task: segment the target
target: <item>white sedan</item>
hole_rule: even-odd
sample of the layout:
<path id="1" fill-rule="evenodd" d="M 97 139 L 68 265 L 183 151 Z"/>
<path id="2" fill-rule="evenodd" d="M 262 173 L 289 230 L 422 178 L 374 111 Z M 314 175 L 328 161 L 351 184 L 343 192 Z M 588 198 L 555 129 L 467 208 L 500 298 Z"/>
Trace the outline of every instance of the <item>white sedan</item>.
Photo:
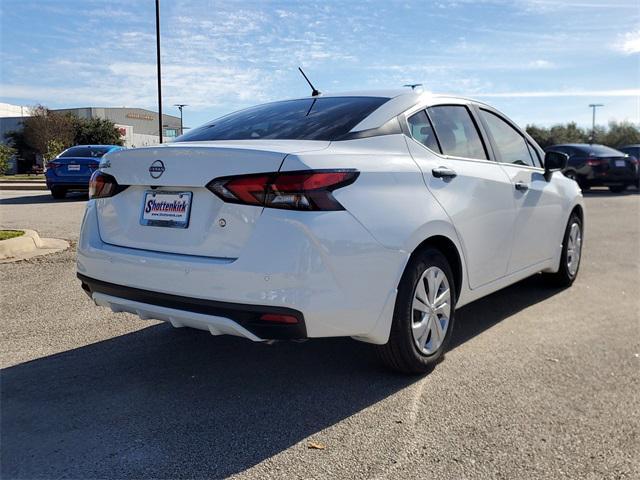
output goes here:
<path id="1" fill-rule="evenodd" d="M 147 318 L 221 334 L 239 335 L 254 341 L 346 336 L 377 345 L 384 363 L 400 371 L 414 373 L 429 371 L 443 354 L 452 335 L 455 309 L 541 271 L 556 285 L 569 286 L 576 278 L 580 262 L 584 220 L 583 199 L 578 185 L 559 172 L 567 164 L 564 153 L 542 151 L 535 141 L 505 116 L 486 104 L 463 98 L 439 96 L 409 90 L 326 95 L 269 103 L 232 113 L 195 129 L 166 145 L 113 152 L 104 157 L 92 180 L 78 248 L 77 271 L 83 287 L 96 304 Z"/>

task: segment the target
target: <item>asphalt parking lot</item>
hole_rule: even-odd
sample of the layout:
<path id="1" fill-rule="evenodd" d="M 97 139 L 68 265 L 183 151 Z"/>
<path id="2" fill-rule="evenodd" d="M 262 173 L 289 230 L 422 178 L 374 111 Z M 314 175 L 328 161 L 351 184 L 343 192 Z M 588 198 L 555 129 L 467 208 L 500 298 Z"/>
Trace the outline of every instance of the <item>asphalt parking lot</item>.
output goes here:
<path id="1" fill-rule="evenodd" d="M 346 338 L 266 345 L 172 327 L 95 307 L 81 290 L 74 271 L 74 250 L 28 261 L 0 265 L 2 301 L 0 312 L 1 392 L 1 478 L 217 478 L 235 475 L 239 478 L 586 478 L 640 478 L 640 195 L 635 191 L 615 196 L 604 190 L 586 194 L 587 216 L 585 250 L 579 278 L 570 290 L 549 289 L 538 275 L 459 310 L 452 350 L 432 374 L 425 377 L 402 377 L 379 367 L 368 346 Z M 45 192 L 4 192 L 0 193 L 0 226 L 34 228 L 44 235 L 76 241 L 86 197 L 53 202 Z M 308 449 L 308 441 L 321 442 L 325 449 Z"/>

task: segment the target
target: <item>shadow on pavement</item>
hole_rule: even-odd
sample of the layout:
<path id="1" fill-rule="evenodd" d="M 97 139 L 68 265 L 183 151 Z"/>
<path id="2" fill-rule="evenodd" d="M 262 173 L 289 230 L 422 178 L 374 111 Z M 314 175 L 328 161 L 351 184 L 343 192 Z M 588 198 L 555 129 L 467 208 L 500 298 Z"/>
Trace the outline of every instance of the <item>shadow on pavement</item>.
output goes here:
<path id="1" fill-rule="evenodd" d="M 87 193 L 77 192 L 70 192 L 65 199 L 54 199 L 49 193 L 45 193 L 36 195 L 26 195 L 0 199 L 0 204 L 9 205 L 45 204 L 52 203 L 59 203 L 83 201 L 87 201 L 88 197 Z"/>
<path id="2" fill-rule="evenodd" d="M 225 477 L 249 468 L 300 441 L 376 403 L 419 380 L 391 373 L 379 366 L 370 346 L 348 339 L 328 339 L 297 343 L 279 343 L 269 346 L 230 337 L 212 337 L 203 331 L 180 330 L 161 324 L 115 338 L 11 367 L 2 371 L 1 412 L 2 478 L 118 478 Z M 554 294 L 557 290 L 545 289 L 537 276 L 461 309 L 452 344 L 453 349 L 511 315 Z"/>

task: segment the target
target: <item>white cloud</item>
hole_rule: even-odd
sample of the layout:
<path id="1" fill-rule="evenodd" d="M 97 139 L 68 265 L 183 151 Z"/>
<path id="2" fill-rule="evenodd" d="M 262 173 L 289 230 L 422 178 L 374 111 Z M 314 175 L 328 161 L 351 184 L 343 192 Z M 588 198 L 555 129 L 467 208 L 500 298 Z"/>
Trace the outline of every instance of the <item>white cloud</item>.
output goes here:
<path id="1" fill-rule="evenodd" d="M 555 67 L 555 66 L 552 62 L 545 60 L 538 59 L 540 60 L 535 60 L 528 63 L 528 67 L 531 69 L 550 69 Z"/>
<path id="2" fill-rule="evenodd" d="M 616 90 L 588 90 L 544 91 L 502 92 L 474 93 L 474 96 L 479 97 L 508 98 L 522 98 L 545 97 L 640 97 L 640 89 L 620 89 Z"/>
<path id="3" fill-rule="evenodd" d="M 628 54 L 640 53 L 640 29 L 633 32 L 624 33 L 626 34 L 619 36 L 618 40 L 615 44 L 613 48 L 623 53 Z"/>

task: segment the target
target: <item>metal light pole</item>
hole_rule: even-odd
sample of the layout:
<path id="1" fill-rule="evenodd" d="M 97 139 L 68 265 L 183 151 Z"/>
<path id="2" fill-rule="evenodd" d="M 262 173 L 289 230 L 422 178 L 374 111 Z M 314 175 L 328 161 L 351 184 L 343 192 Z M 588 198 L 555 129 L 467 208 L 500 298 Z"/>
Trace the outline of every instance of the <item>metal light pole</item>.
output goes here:
<path id="1" fill-rule="evenodd" d="M 602 107 L 605 105 L 601 104 L 589 104 L 589 107 L 592 108 L 592 128 L 591 143 L 594 143 L 595 139 L 595 122 L 596 110 L 598 107 Z"/>
<path id="2" fill-rule="evenodd" d="M 160 7 L 159 0 L 156 0 L 155 3 L 156 11 L 155 9 L 156 19 L 156 39 L 157 61 L 157 73 L 158 95 L 158 109 L 159 143 L 162 144 L 163 142 L 163 127 L 162 104 L 161 81 L 161 70 L 160 47 Z"/>
<path id="3" fill-rule="evenodd" d="M 180 134 L 181 136 L 184 132 L 183 131 L 183 107 L 189 106 L 186 104 L 173 104 L 179 109 L 180 113 Z"/>

